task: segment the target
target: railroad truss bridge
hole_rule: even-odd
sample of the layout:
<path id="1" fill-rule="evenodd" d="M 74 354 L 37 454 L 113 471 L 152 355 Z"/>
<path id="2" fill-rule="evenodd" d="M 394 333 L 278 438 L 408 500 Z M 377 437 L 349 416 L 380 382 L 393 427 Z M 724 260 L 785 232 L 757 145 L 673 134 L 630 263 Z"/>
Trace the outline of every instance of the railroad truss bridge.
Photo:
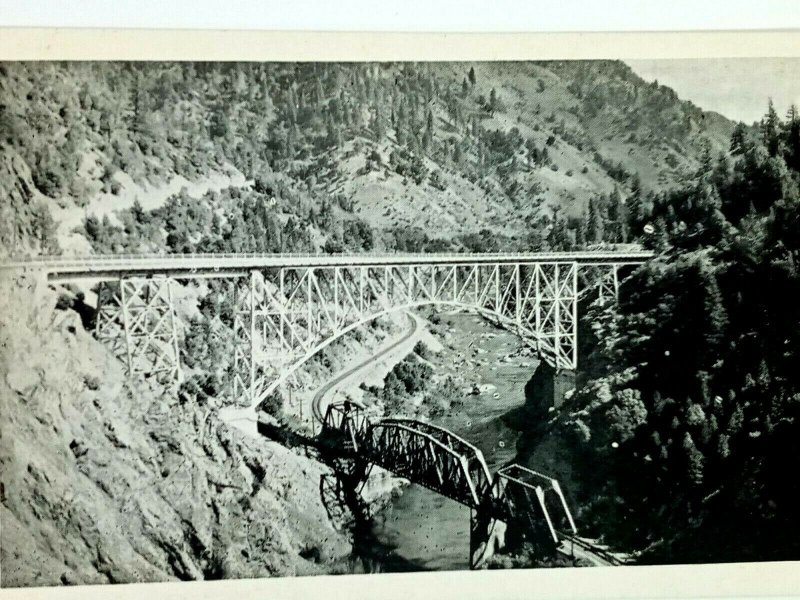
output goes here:
<path id="1" fill-rule="evenodd" d="M 342 336 L 386 314 L 430 305 L 475 312 L 514 332 L 545 361 L 557 369 L 575 370 L 577 362 L 578 304 L 583 297 L 613 298 L 617 294 L 621 270 L 639 265 L 653 256 L 648 251 L 618 249 L 598 251 L 497 254 L 418 254 L 282 255 L 264 254 L 122 255 L 75 258 L 45 258 L 7 262 L 0 268 L 32 270 L 45 273 L 49 280 L 67 282 L 82 280 L 99 284 L 95 331 L 97 338 L 108 344 L 126 364 L 129 375 L 154 376 L 166 382 L 180 382 L 179 326 L 175 308 L 175 281 L 208 278 L 227 278 L 234 290 L 232 395 L 239 403 L 243 398 L 253 410 L 275 389 L 294 378 L 296 371 L 312 356 Z"/>
<path id="2" fill-rule="evenodd" d="M 507 465 L 491 475 L 481 451 L 469 442 L 445 429 L 413 419 L 395 418 L 369 419 L 360 407 L 346 401 L 329 404 L 318 440 L 319 447 L 338 459 L 336 470 L 342 485 L 357 492 L 363 487 L 374 465 L 462 504 L 470 509 L 470 568 L 478 568 L 499 549 L 508 544 L 515 547 L 527 542 L 539 558 L 579 557 L 595 565 L 619 565 L 621 561 L 602 547 L 579 536 L 566 499 L 557 480 L 516 464 Z"/>

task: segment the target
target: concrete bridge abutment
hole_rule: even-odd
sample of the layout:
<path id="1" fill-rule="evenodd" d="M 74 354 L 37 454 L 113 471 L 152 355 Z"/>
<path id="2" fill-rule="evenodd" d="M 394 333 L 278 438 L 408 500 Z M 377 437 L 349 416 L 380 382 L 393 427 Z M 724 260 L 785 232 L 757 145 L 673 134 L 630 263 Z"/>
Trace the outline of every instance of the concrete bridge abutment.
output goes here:
<path id="1" fill-rule="evenodd" d="M 567 393 L 576 388 L 576 371 L 571 369 L 558 369 L 542 361 L 536 369 L 525 387 L 526 411 L 531 417 L 543 417 L 553 410 L 559 410 L 564 403 Z"/>

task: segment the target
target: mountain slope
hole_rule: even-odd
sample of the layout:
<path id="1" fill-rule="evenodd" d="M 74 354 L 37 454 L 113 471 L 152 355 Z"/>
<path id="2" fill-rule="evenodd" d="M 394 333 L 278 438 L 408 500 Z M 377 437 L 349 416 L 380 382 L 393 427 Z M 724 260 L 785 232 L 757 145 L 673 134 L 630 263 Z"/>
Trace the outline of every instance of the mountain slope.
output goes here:
<path id="1" fill-rule="evenodd" d="M 154 189 L 176 190 L 175 181 L 199 182 L 213 173 L 239 173 L 226 181 L 241 188 L 247 178 L 270 199 L 278 194 L 282 214 L 304 218 L 330 202 L 344 209 L 335 221 L 362 220 L 377 232 L 378 245 L 403 246 L 394 230 L 416 228 L 451 245 L 458 236 L 489 229 L 525 244 L 544 237 L 550 222 L 543 206 L 558 207 L 566 217 L 583 218 L 589 199 L 618 188 L 623 197 L 639 178 L 644 189 L 659 190 L 676 186 L 707 156 L 726 151 L 733 123 L 678 99 L 671 89 L 646 83 L 619 61 L 539 62 L 535 63 L 317 64 L 94 63 L 82 64 L 0 64 L 0 85 L 4 100 L 0 113 L 0 140 L 29 166 L 31 186 L 57 203 L 63 225 L 57 237 L 70 252 L 85 248 L 71 236 L 76 223 L 65 216 L 84 211 L 102 216 L 140 196 L 146 207 Z M 314 239 L 315 248 L 342 246 L 335 226 Z M 30 217 L 19 213 L 20 229 L 30 228 Z M 202 184 L 190 193 L 197 198 L 202 192 Z M 7 252 L 12 241 L 17 238 L 4 236 Z"/>
<path id="2" fill-rule="evenodd" d="M 181 400 L 174 394 L 163 394 L 142 380 L 134 386 L 125 380 L 122 364 L 84 330 L 78 314 L 65 307 L 52 290 L 29 279 L 11 281 L 4 277 L 0 284 L 0 410 L 3 416 L 0 443 L 0 468 L 3 472 L 0 558 L 4 586 L 153 581 L 328 573 L 332 562 L 350 552 L 347 536 L 334 530 L 319 498 L 320 477 L 328 471 L 320 464 L 272 442 L 242 436 L 221 423 L 211 405 Z"/>

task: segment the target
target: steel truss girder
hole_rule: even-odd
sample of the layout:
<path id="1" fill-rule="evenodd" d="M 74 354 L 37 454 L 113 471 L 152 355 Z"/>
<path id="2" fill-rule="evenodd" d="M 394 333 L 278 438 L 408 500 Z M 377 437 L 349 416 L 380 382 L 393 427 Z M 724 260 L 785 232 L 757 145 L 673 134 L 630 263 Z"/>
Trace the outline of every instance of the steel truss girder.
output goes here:
<path id="1" fill-rule="evenodd" d="M 366 478 L 372 465 L 376 465 L 469 507 L 471 511 L 470 560 L 473 567 L 481 562 L 492 521 L 502 521 L 528 540 L 542 542 L 554 549 L 560 544 L 564 531 L 577 533 L 569 506 L 557 480 L 517 464 L 506 465 L 491 477 L 481 451 L 464 439 L 441 427 L 409 418 L 385 418 L 372 422 L 359 407 L 347 402 L 329 404 L 323 423 L 322 435 L 330 442 L 340 444 L 340 450 L 357 458 Z"/>
<path id="2" fill-rule="evenodd" d="M 602 303 L 613 302 L 618 298 L 619 288 L 619 270 L 623 265 L 612 263 L 603 263 L 599 264 L 581 264 L 579 270 L 579 300 L 588 299 Z"/>
<path id="3" fill-rule="evenodd" d="M 247 280 L 238 285 L 235 305 L 234 396 L 246 398 L 253 407 L 275 389 L 301 364 L 331 342 L 354 327 L 391 312 L 428 305 L 437 305 L 478 312 L 515 332 L 548 362 L 559 369 L 575 369 L 577 360 L 577 308 L 579 296 L 579 266 L 578 262 L 480 263 L 456 263 L 367 266 L 283 267 L 266 270 L 253 270 Z"/>
<path id="4" fill-rule="evenodd" d="M 569 529 L 573 534 L 578 533 L 566 499 L 557 480 L 516 464 L 511 464 L 498 471 L 493 482 L 493 515 L 506 522 L 513 522 L 524 531 L 534 533 L 539 529 L 543 521 L 547 527 L 546 531 L 554 544 L 560 543 L 560 530 Z"/>
<path id="5" fill-rule="evenodd" d="M 95 324 L 95 336 L 109 347 L 113 353 L 125 363 L 128 376 L 154 376 L 160 383 L 173 384 L 179 381 L 181 376 L 177 326 L 173 297 L 172 279 L 158 276 L 152 278 L 124 277 L 117 282 L 100 284 Z"/>

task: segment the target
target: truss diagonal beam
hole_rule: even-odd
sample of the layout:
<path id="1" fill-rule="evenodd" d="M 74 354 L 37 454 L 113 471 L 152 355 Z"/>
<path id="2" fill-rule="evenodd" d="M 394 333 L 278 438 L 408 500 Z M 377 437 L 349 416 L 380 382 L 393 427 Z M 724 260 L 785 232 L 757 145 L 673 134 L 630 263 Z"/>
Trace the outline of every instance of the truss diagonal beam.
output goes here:
<path id="1" fill-rule="evenodd" d="M 247 278 L 236 285 L 233 332 L 234 346 L 233 394 L 254 403 L 285 379 L 285 373 L 345 332 L 383 314 L 430 304 L 478 312 L 513 330 L 538 351 L 542 359 L 559 369 L 576 368 L 578 301 L 594 292 L 604 299 L 617 294 L 619 263 L 584 263 L 569 261 L 474 262 L 442 260 L 403 264 L 336 264 L 329 266 L 287 266 L 252 270 Z M 132 373 L 165 370 L 176 376 L 180 372 L 171 279 L 164 277 L 123 277 L 117 282 L 102 287 L 96 321 L 96 335 L 112 345 Z"/>
<path id="2" fill-rule="evenodd" d="M 179 381 L 181 376 L 177 322 L 173 297 L 173 281 L 166 277 L 138 278 L 122 278 L 116 283 L 102 283 L 98 291 L 98 302 L 95 320 L 95 334 L 98 339 L 110 347 L 113 353 L 124 362 L 129 376 L 154 376 L 162 383 L 173 384 Z"/>

